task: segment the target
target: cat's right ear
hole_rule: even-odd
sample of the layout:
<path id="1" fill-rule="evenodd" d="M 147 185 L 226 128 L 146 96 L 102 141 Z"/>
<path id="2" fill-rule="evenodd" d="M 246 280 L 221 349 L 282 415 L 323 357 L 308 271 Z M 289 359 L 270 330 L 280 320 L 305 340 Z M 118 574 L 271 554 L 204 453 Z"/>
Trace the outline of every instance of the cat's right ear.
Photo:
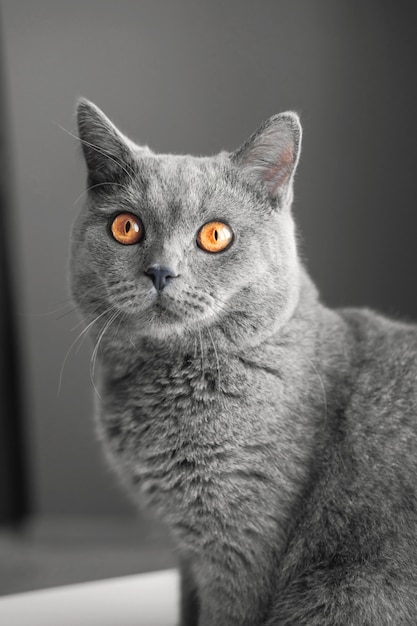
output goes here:
<path id="1" fill-rule="evenodd" d="M 134 162 L 131 141 L 126 138 L 97 106 L 85 98 L 80 98 L 77 103 L 76 112 L 79 136 L 88 170 L 90 184 L 97 184 L 105 182 L 118 182 L 131 175 L 132 167 Z"/>

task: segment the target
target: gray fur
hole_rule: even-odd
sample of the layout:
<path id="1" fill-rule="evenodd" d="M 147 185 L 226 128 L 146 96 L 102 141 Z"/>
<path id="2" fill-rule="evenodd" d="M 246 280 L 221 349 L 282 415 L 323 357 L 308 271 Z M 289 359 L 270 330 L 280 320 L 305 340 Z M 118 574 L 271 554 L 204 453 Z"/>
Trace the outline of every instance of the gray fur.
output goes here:
<path id="1" fill-rule="evenodd" d="M 417 624 L 417 513 L 416 509 L 417 445 L 417 332 L 414 326 L 392 322 L 366 310 L 329 310 L 320 301 L 315 288 L 299 260 L 291 211 L 292 183 L 300 148 L 301 126 L 292 112 L 273 117 L 236 152 L 208 158 L 158 155 L 127 140 L 95 106 L 83 99 L 78 106 L 79 131 L 88 167 L 90 189 L 87 202 L 74 224 L 71 260 L 71 289 L 96 345 L 98 389 L 96 417 L 99 433 L 109 458 L 134 500 L 164 521 L 176 545 L 182 574 L 181 626 L 345 626 Z M 234 231 L 234 242 L 226 251 L 210 255 L 195 244 L 200 226 L 215 218 L 226 222 Z M 140 215 L 146 230 L 143 242 L 129 247 L 117 243 L 110 234 L 109 219 L 122 210 Z M 159 296 L 144 270 L 154 262 L 170 265 L 177 275 Z"/>

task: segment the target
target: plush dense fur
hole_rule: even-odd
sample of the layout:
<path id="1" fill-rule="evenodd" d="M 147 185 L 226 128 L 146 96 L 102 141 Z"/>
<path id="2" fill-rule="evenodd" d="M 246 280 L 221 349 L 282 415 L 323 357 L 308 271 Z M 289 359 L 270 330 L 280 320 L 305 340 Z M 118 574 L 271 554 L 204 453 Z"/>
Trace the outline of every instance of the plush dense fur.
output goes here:
<path id="1" fill-rule="evenodd" d="M 300 149 L 301 131 L 297 115 L 288 112 L 269 119 L 236 153 L 200 158 L 156 154 L 127 140 L 94 105 L 82 99 L 78 107 L 79 132 L 89 172 L 87 203 L 76 219 L 72 239 L 71 288 L 97 348 L 97 426 L 108 455 L 132 496 L 165 522 L 178 549 L 182 578 L 181 626 L 260 626 L 415 625 L 417 621 L 417 521 L 416 498 L 417 458 L 417 332 L 413 326 L 390 321 L 366 310 L 332 311 L 323 306 L 298 257 L 291 211 L 293 177 Z M 216 218 L 228 224 L 234 232 L 233 244 L 222 253 L 207 253 L 196 245 L 197 234 L 202 225 Z M 142 243 L 126 247 L 113 239 L 109 225 L 119 211 L 129 211 L 141 218 L 146 232 Z M 176 276 L 158 293 L 145 270 L 155 262 L 171 266 Z"/>

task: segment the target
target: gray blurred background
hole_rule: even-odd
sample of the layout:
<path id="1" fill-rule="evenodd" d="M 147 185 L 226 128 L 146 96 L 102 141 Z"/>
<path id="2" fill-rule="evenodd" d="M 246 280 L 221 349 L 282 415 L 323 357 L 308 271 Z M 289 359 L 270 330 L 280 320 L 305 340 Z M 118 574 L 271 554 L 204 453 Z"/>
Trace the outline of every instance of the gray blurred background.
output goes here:
<path id="1" fill-rule="evenodd" d="M 15 533 L 7 556 L 14 569 L 6 570 L 2 592 L 133 571 L 171 564 L 163 539 L 149 540 L 149 526 L 134 510 L 106 466 L 94 436 L 89 365 L 91 347 L 87 340 L 79 351 L 69 349 L 81 328 L 67 296 L 68 241 L 72 222 L 83 201 L 77 201 L 85 186 L 85 171 L 76 140 L 59 127 L 75 133 L 74 104 L 80 94 L 96 102 L 125 133 L 157 151 L 208 154 L 237 147 L 266 117 L 289 108 L 300 112 L 304 128 L 304 147 L 296 182 L 294 212 L 299 227 L 301 252 L 325 300 L 330 306 L 367 305 L 391 315 L 417 320 L 416 268 L 417 126 L 416 42 L 417 4 L 411 1 L 353 0 L 135 0 L 102 1 L 2 0 L 1 7 L 3 124 L 6 131 L 9 203 L 4 231 L 8 246 L 21 372 L 23 461 L 27 495 L 24 499 L 26 549 L 39 542 L 56 555 L 61 541 L 78 551 L 78 567 L 60 579 L 57 575 L 64 552 L 53 562 L 31 552 L 32 579 L 27 573 L 27 553 L 12 561 L 22 543 Z M 85 563 L 85 545 L 97 544 L 97 564 L 89 569 Z M 155 546 L 145 560 L 134 551 L 139 543 Z M 98 556 L 112 541 L 115 547 L 105 563 Z M 125 555 L 125 563 L 118 565 L 119 554 Z M 15 419 L 10 412 L 3 419 Z"/>

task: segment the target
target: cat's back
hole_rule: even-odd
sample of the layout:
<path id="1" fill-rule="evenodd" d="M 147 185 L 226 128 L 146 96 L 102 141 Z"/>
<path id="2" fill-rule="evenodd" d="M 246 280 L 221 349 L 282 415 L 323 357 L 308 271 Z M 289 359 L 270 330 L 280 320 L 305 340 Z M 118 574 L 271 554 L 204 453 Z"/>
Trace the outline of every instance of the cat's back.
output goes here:
<path id="1" fill-rule="evenodd" d="M 344 326 L 344 341 L 332 339 L 324 350 L 327 356 L 342 342 L 344 355 L 336 358 L 349 364 L 347 368 L 338 365 L 338 361 L 332 361 L 327 372 L 327 411 L 321 433 L 320 447 L 316 450 L 316 464 L 312 481 L 315 485 L 307 500 L 312 508 L 310 522 L 321 520 L 318 527 L 332 529 L 336 519 L 348 521 L 348 530 L 343 522 L 339 526 L 354 537 L 367 537 L 366 532 L 356 534 L 355 529 L 368 524 L 378 534 L 385 521 L 390 525 L 398 521 L 397 528 L 401 527 L 401 517 L 411 520 L 417 538 L 417 326 L 392 320 L 366 309 L 352 309 L 337 310 L 337 316 Z M 317 528 L 318 537 L 322 532 Z"/>
<path id="2" fill-rule="evenodd" d="M 385 518 L 396 515 L 401 526 L 401 515 L 411 519 L 417 534 L 417 326 L 388 319 L 367 310 L 350 310 L 341 312 L 355 338 L 356 348 L 353 366 L 351 395 L 341 418 L 335 420 L 335 428 L 332 434 L 342 461 L 338 468 L 342 476 L 344 467 L 348 468 L 342 482 L 365 510 L 370 508 L 382 525 Z"/>
<path id="3" fill-rule="evenodd" d="M 351 500 L 360 500 L 377 510 L 397 503 L 399 512 L 405 501 L 407 510 L 412 503 L 417 532 L 417 326 L 392 320 L 365 309 L 345 309 L 338 312 L 348 327 L 351 340 L 351 365 L 349 391 L 345 397 L 345 402 L 335 406 L 333 414 L 328 421 L 326 463 L 332 475 L 337 477 L 351 495 Z"/>
<path id="4" fill-rule="evenodd" d="M 417 325 L 389 319 L 366 309 L 344 309 L 339 312 L 349 328 L 352 341 L 355 345 L 352 367 L 352 391 L 348 410 L 362 414 L 362 423 L 375 428 L 375 436 L 378 432 L 394 434 L 396 427 L 406 426 L 412 431 L 417 432 Z"/>
<path id="5" fill-rule="evenodd" d="M 334 378 L 333 393 L 335 400 L 326 420 L 321 451 L 303 508 L 293 532 L 280 573 L 281 580 L 274 613 L 280 620 L 270 622 L 284 625 L 297 623 L 322 624 L 319 598 L 325 598 L 334 611 L 332 623 L 357 624 L 356 609 L 369 619 L 366 623 L 414 623 L 417 604 L 417 326 L 389 320 L 368 310 L 346 309 L 337 312 L 348 330 L 351 365 L 350 377 L 345 394 L 338 394 L 336 387 L 347 382 Z M 368 598 L 363 606 L 342 607 L 331 600 L 338 589 L 349 597 Z M 384 584 L 391 591 L 386 595 Z"/>

